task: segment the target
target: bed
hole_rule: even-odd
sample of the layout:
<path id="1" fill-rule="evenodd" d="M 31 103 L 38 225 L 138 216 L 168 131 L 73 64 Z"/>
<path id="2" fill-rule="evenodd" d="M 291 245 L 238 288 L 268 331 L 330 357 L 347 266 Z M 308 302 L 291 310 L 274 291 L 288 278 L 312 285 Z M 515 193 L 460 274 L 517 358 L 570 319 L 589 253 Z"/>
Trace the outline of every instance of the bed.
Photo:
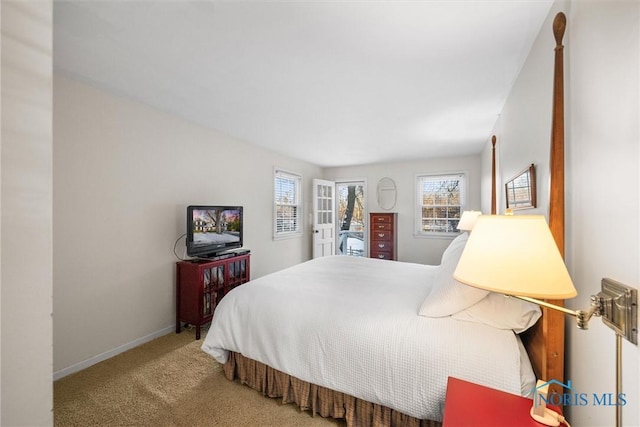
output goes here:
<path id="1" fill-rule="evenodd" d="M 453 376 L 524 396 L 534 387 L 536 378 L 563 380 L 564 334 L 564 317 L 521 301 L 462 285 L 453 280 L 452 273 L 467 240 L 464 232 L 452 242 L 443 255 L 441 264 L 436 266 L 341 256 L 327 257 L 309 261 L 252 281 L 231 291 L 217 307 L 202 349 L 223 364 L 226 375 L 262 392 L 325 417 L 344 418 L 348 425 L 413 426 L 439 426 L 442 417 L 447 376 Z M 551 148 L 551 183 L 549 224 L 560 250 L 564 254 L 564 208 L 562 62 L 562 36 L 564 32 L 564 14 L 553 22 L 557 42 Z"/>
<path id="2" fill-rule="evenodd" d="M 398 411 L 413 418 L 441 421 L 448 374 L 516 394 L 526 394 L 535 387 L 535 377 L 524 348 L 513 329 L 525 330 L 538 320 L 541 311 L 535 305 L 459 284 L 453 280 L 452 275 L 467 238 L 466 232 L 454 240 L 445 253 L 441 266 L 434 266 L 355 257 L 335 256 L 315 259 L 260 278 L 235 289 L 226 296 L 216 310 L 213 321 L 202 348 L 220 363 L 229 364 L 232 352 L 304 381 Z M 506 311 L 513 314 L 508 321 Z"/>

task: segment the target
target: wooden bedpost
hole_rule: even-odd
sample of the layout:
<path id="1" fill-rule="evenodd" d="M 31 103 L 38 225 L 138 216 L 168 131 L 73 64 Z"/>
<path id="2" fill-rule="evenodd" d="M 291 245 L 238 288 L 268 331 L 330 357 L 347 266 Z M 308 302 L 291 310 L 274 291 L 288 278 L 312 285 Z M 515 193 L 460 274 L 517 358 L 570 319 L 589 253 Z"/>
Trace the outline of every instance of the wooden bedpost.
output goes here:
<path id="1" fill-rule="evenodd" d="M 564 175 L 564 94 L 563 48 L 562 41 L 566 26 L 566 16 L 561 12 L 556 15 L 553 25 L 554 36 L 556 41 L 553 95 L 550 167 L 550 180 L 549 226 L 562 256 L 564 257 L 564 217 L 565 203 L 564 196 L 565 192 Z"/>
<path id="2" fill-rule="evenodd" d="M 550 188 L 549 211 L 549 227 L 562 256 L 564 257 L 565 212 L 564 153 L 564 91 L 563 48 L 562 41 L 566 26 L 566 16 L 561 12 L 556 15 L 553 24 L 553 31 L 556 43 L 555 54 L 552 114 L 552 124 L 550 148 Z M 543 315 L 536 325 L 522 335 L 537 378 L 545 381 L 556 380 L 564 383 L 564 329 L 565 315 L 559 311 L 542 308 Z M 564 393 L 561 388 L 554 384 L 550 388 L 550 393 Z M 559 300 L 549 300 L 553 304 L 563 306 L 565 301 Z"/>
<path id="3" fill-rule="evenodd" d="M 492 178 L 491 201 L 491 215 L 495 215 L 497 213 L 496 200 L 496 157 L 495 153 L 496 137 L 497 136 L 493 135 L 491 140 L 492 146 Z"/>
<path id="4" fill-rule="evenodd" d="M 553 24 L 553 31 L 556 43 L 555 52 L 551 143 L 550 152 L 550 180 L 549 225 L 557 246 L 563 258 L 565 253 L 565 182 L 564 145 L 564 84 L 563 51 L 562 41 L 566 26 L 566 16 L 561 12 L 556 15 Z M 547 376 L 546 380 L 554 379 L 564 383 L 564 329 L 565 315 L 557 311 L 546 309 L 544 315 L 547 325 L 553 324 L 555 329 L 558 329 L 553 336 L 548 337 L 547 344 Z M 550 303 L 563 306 L 564 300 L 554 300 Z M 551 388 L 551 392 L 563 393 L 562 387 L 557 387 L 557 389 Z"/>

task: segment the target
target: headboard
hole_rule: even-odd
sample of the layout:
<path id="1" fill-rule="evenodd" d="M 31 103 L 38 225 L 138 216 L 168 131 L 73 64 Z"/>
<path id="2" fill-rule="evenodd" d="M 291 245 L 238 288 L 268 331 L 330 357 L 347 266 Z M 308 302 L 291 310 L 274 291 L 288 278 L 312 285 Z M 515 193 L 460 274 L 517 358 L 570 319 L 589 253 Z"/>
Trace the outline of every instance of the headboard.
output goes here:
<path id="1" fill-rule="evenodd" d="M 564 257 L 564 218 L 565 214 L 564 191 L 564 88 L 563 49 L 562 40 L 566 26 L 566 16 L 561 12 L 556 15 L 553 24 L 553 31 L 556 43 L 555 54 L 552 117 L 552 127 L 550 147 L 550 177 L 549 226 L 562 256 Z M 564 314 L 558 311 L 542 308 L 543 315 L 537 323 L 525 333 L 520 335 L 529 355 L 536 377 L 545 381 L 553 379 L 564 382 Z M 557 305 L 563 305 L 563 301 L 548 301 Z M 492 213 L 494 210 L 495 198 L 492 194 Z M 492 139 L 492 144 L 495 151 L 495 135 Z M 493 168 L 495 172 L 495 156 L 493 156 Z M 494 184 L 492 191 L 496 192 Z M 554 391 L 562 393 L 561 389 Z"/>

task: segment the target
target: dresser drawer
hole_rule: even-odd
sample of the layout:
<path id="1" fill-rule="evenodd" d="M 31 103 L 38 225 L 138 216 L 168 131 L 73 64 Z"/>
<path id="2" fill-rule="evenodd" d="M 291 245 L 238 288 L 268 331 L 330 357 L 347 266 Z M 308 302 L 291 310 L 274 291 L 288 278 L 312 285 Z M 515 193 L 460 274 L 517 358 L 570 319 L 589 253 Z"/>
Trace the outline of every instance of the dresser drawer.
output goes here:
<path id="1" fill-rule="evenodd" d="M 386 215 L 372 214 L 371 217 L 371 222 L 372 226 L 375 224 L 391 224 L 393 219 L 391 215 Z"/>
<path id="2" fill-rule="evenodd" d="M 376 252 L 393 252 L 394 243 L 390 240 L 379 240 L 374 242 L 373 242 L 371 246 L 371 251 Z"/>
<path id="3" fill-rule="evenodd" d="M 388 260 L 394 260 L 393 253 L 391 252 L 384 252 L 374 251 L 370 254 L 370 258 L 374 258 Z"/>
<path id="4" fill-rule="evenodd" d="M 393 238 L 393 233 L 390 231 L 384 231 L 374 230 L 376 231 L 372 231 L 371 236 L 372 241 L 391 241 Z"/>
<path id="5" fill-rule="evenodd" d="M 381 223 L 377 223 L 371 224 L 371 230 L 372 232 L 383 231 L 392 232 L 393 230 L 393 224 L 386 222 L 379 222 Z"/>

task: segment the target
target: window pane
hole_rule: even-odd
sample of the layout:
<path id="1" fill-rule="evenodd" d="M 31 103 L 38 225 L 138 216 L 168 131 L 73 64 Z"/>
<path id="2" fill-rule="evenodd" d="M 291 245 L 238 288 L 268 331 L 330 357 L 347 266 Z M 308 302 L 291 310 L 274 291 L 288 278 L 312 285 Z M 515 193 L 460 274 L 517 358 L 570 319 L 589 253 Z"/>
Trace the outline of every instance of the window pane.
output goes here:
<path id="1" fill-rule="evenodd" d="M 435 218 L 437 217 L 435 208 L 431 208 L 423 207 L 422 210 L 423 214 L 423 218 Z"/>
<path id="2" fill-rule="evenodd" d="M 296 204 L 296 183 L 294 180 L 281 177 L 276 177 L 276 203 L 283 204 Z"/>
<path id="3" fill-rule="evenodd" d="M 297 207 L 291 206 L 278 206 L 277 209 L 276 221 L 277 225 L 277 232 L 287 232 L 296 231 L 297 227 Z"/>
<path id="4" fill-rule="evenodd" d="M 300 217 L 300 198 L 301 177 L 297 175 L 276 171 L 274 185 L 275 222 L 274 229 L 275 234 L 284 233 L 300 232 L 301 228 Z"/>
<path id="5" fill-rule="evenodd" d="M 417 226 L 416 233 L 446 233 L 457 232 L 456 228 L 463 208 L 464 200 L 464 175 L 460 174 L 453 175 L 429 176 L 418 176 L 419 190 L 418 199 L 420 203 L 418 212 L 420 216 Z"/>

